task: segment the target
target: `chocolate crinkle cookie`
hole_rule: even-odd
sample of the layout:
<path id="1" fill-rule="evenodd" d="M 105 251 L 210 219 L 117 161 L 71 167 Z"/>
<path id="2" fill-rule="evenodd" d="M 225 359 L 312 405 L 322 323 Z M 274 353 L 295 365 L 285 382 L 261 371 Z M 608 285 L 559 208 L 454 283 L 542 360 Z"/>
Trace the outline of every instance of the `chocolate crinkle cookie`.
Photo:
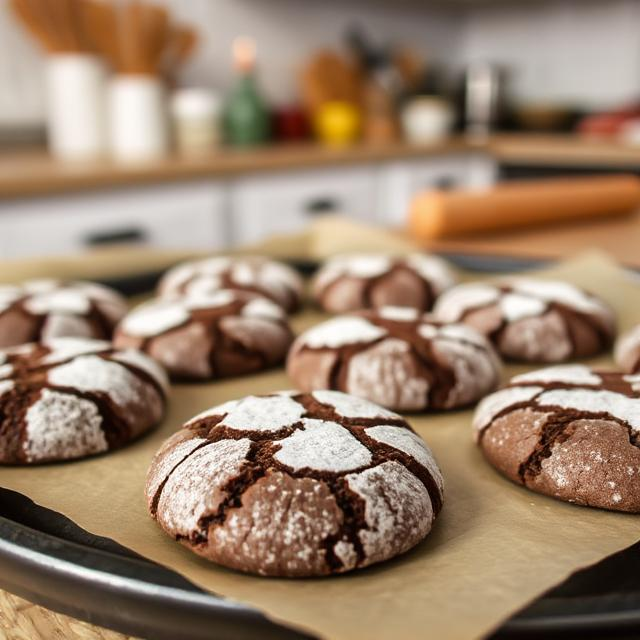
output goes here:
<path id="1" fill-rule="evenodd" d="M 514 377 L 506 387 L 487 397 L 479 404 L 473 421 L 478 443 L 488 461 L 510 479 L 534 491 L 577 504 L 629 512 L 640 512 L 640 375 L 595 370 L 582 365 L 564 365 L 540 370 Z"/>
<path id="2" fill-rule="evenodd" d="M 163 415 L 168 389 L 166 374 L 153 360 L 135 350 L 116 350 L 109 342 L 74 338 L 59 338 L 48 341 L 23 345 L 0 351 L 0 464 L 30 464 L 79 458 L 121 447 L 156 425 Z"/>
<path id="3" fill-rule="evenodd" d="M 619 367 L 624 371 L 630 373 L 640 373 L 640 325 L 638 325 L 623 335 L 616 344 L 615 353 L 615 360 Z"/>
<path id="4" fill-rule="evenodd" d="M 229 290 L 220 290 L 215 292 L 170 300 L 155 299 L 141 305 L 130 312 L 119 325 L 115 333 L 114 344 L 119 347 L 135 348 L 146 352 L 166 368 L 174 379 L 203 380 L 257 372 L 282 362 L 293 339 L 285 314 L 281 307 L 266 298 L 248 292 Z"/>
<path id="5" fill-rule="evenodd" d="M 115 326 L 127 311 L 126 301 L 116 291 L 94 283 L 84 282 L 64 282 L 47 279 L 28 281 L 20 285 L 0 285 L 0 348 L 60 337 L 72 337 L 110 339 Z"/>
<path id="6" fill-rule="evenodd" d="M 194 294 L 198 296 L 210 294 L 221 289 L 227 289 L 251 292 L 264 296 L 279 305 L 288 313 L 295 311 L 300 307 L 304 287 L 302 279 L 298 273 L 288 265 L 259 256 L 233 257 L 221 256 L 198 261 L 184 263 L 169 270 L 160 281 L 158 292 L 161 297 L 189 296 Z"/>
<path id="7" fill-rule="evenodd" d="M 396 306 L 409 307 L 424 311 L 431 309 L 437 297 L 454 284 L 454 276 L 445 262 L 439 258 L 423 254 L 412 254 L 405 257 L 395 257 L 378 254 L 355 254 L 338 256 L 328 260 L 321 268 L 315 276 L 312 289 L 314 298 L 324 310 L 334 313 L 340 313 L 368 308 L 379 308 L 385 306 Z"/>
<path id="8" fill-rule="evenodd" d="M 337 317 L 313 327 L 298 337 L 291 348 L 287 362 L 287 372 L 297 387 L 305 391 L 316 389 L 335 389 L 366 398 L 383 406 L 402 411 L 417 411 L 427 409 L 448 409 L 470 404 L 496 388 L 500 380 L 501 366 L 492 346 L 486 338 L 473 329 L 463 324 L 445 324 L 434 321 L 430 315 L 420 313 L 413 309 L 400 307 L 385 307 L 377 311 L 370 310 Z"/>
<path id="9" fill-rule="evenodd" d="M 500 354 L 510 360 L 528 362 L 558 362 L 594 355 L 610 348 L 616 333 L 616 319 L 612 309 L 600 299 L 571 284 L 564 282 L 520 278 L 496 284 L 475 283 L 459 285 L 445 293 L 437 302 L 434 313 L 437 318 L 446 322 L 464 322 L 488 336 L 496 346 Z"/>
<path id="10" fill-rule="evenodd" d="M 364 400 L 329 390 L 311 393 L 283 392 L 261 397 L 251 396 L 222 404 L 198 415 L 167 440 L 156 455 L 147 475 L 146 495 L 150 513 L 169 535 L 203 557 L 236 570 L 270 576 L 299 577 L 341 573 L 392 558 L 418 544 L 429 532 L 442 504 L 444 481 L 429 448 L 401 417 Z"/>

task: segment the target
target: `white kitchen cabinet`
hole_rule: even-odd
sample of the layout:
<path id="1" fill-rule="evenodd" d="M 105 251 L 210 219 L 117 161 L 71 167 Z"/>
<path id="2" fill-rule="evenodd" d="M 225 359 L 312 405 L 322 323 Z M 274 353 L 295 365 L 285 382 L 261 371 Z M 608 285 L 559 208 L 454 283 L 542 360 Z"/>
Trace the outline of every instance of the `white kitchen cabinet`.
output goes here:
<path id="1" fill-rule="evenodd" d="M 25 257 L 39 255 L 57 255 L 77 253 L 95 246 L 121 242 L 133 243 L 147 247 L 204 250 L 222 249 L 228 244 L 226 212 L 226 190 L 215 182 L 187 182 L 103 191 L 95 191 L 41 198 L 8 200 L 0 202 L 0 256 L 5 257 Z"/>
<path id="2" fill-rule="evenodd" d="M 490 156 L 482 154 L 470 154 L 466 153 L 420 159 L 393 161 L 380 166 L 378 180 L 379 189 L 378 218 L 382 223 L 395 226 L 405 225 L 412 198 L 419 192 L 439 188 L 449 189 L 462 188 L 486 188 L 495 182 L 497 175 L 497 164 Z"/>
<path id="3" fill-rule="evenodd" d="M 329 213 L 339 213 L 372 222 L 376 222 L 377 174 L 374 164 L 360 167 L 333 168 L 329 170 L 289 171 L 282 173 L 247 177 L 234 181 L 230 188 L 231 235 L 234 245 L 257 242 L 273 234 L 301 231 L 313 218 Z"/>

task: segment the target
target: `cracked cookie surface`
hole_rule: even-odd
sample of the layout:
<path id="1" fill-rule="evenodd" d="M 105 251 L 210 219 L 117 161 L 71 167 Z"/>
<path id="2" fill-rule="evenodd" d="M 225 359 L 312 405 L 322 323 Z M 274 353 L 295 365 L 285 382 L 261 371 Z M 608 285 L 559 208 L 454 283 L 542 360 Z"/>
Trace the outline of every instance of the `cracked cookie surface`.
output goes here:
<path id="1" fill-rule="evenodd" d="M 294 312 L 300 307 L 304 288 L 302 279 L 296 271 L 287 265 L 261 256 L 246 256 L 240 257 L 221 256 L 180 264 L 166 272 L 158 285 L 158 296 L 167 298 L 196 295 L 197 296 L 208 295 L 221 289 L 238 290 L 262 295 L 279 305 L 288 313 Z"/>
<path id="2" fill-rule="evenodd" d="M 388 559 L 410 549 L 427 535 L 442 505 L 444 480 L 428 446 L 400 416 L 363 399 L 332 391 L 320 391 L 309 394 L 285 392 L 264 396 L 250 396 L 214 407 L 196 416 L 164 443 L 149 468 L 145 493 L 150 513 L 168 534 L 201 556 L 236 570 L 263 575 L 291 577 L 318 576 L 341 573 Z"/>
<path id="3" fill-rule="evenodd" d="M 127 313 L 127 305 L 125 299 L 112 289 L 91 282 L 66 282 L 48 279 L 26 281 L 20 285 L 0 285 L 0 349 L 26 343 L 63 337 L 110 339 L 116 324 Z"/>
<path id="4" fill-rule="evenodd" d="M 314 298 L 324 310 L 334 313 L 341 313 L 363 309 L 390 306 L 408 307 L 423 311 L 429 311 L 439 295 L 454 284 L 455 280 L 453 273 L 445 262 L 438 257 L 417 253 L 402 257 L 395 257 L 382 254 L 353 254 L 337 256 L 326 261 L 314 277 L 312 288 Z"/>
<path id="5" fill-rule="evenodd" d="M 276 365 L 284 359 L 293 337 L 284 312 L 281 307 L 264 297 L 244 291 L 220 290 L 204 294 L 174 299 L 155 299 L 144 303 L 131 311 L 117 327 L 113 343 L 119 347 L 135 348 L 147 353 L 165 367 L 173 379 L 204 380 L 253 373 Z"/>
<path id="6" fill-rule="evenodd" d="M 501 368 L 493 347 L 485 337 L 464 324 L 445 324 L 434 321 L 431 316 L 406 307 L 384 307 L 376 311 L 370 310 L 337 317 L 313 327 L 298 337 L 291 348 L 287 361 L 287 371 L 296 386 L 305 391 L 317 389 L 333 389 L 363 397 L 386 407 L 402 411 L 418 411 L 426 409 L 448 409 L 470 404 L 495 388 L 499 383 Z"/>
<path id="7" fill-rule="evenodd" d="M 477 441 L 485 457 L 493 466 L 510 479 L 532 490 L 566 501 L 583 505 L 630 512 L 640 513 L 640 375 L 597 370 L 581 365 L 566 365 L 548 368 L 514 377 L 507 386 L 486 398 L 479 404 L 474 417 L 474 427 Z"/>
<path id="8" fill-rule="evenodd" d="M 600 299 L 569 283 L 525 278 L 513 278 L 497 284 L 483 283 L 462 284 L 451 289 L 440 297 L 434 310 L 434 315 L 444 322 L 463 322 L 472 326 L 490 338 L 502 356 L 513 361 L 551 363 L 591 356 L 608 349 L 612 344 L 616 331 L 616 319 L 612 309 Z"/>
<path id="9" fill-rule="evenodd" d="M 116 350 L 109 342 L 72 338 L 58 338 L 46 342 L 26 344 L 0 351 L 0 464 L 30 464 L 75 459 L 119 448 L 156 425 L 163 416 L 168 387 L 166 375 L 159 365 L 142 353 L 132 350 Z"/>

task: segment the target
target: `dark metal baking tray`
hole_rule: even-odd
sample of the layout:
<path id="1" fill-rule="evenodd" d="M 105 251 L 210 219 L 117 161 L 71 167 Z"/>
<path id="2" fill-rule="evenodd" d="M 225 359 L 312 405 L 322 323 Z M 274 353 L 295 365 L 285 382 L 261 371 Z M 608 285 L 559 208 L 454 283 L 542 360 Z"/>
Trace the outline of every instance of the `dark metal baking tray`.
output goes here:
<path id="1" fill-rule="evenodd" d="M 304 639 L 313 637 L 274 622 L 255 609 L 206 592 L 176 573 L 146 559 L 111 540 L 93 535 L 60 514 L 38 505 L 19 493 L 0 488 L 0 587 L 43 606 L 101 626 L 152 640 L 253 639 Z M 640 638 L 640 542 L 574 574 L 511 618 L 491 636 L 491 640 L 571 638 Z M 507 272 L 539 266 L 539 261 L 464 255 L 446 256 L 461 267 L 478 271 Z M 125 279 L 106 281 L 126 294 L 133 295 L 150 291 L 160 274 L 148 273 Z M 310 262 L 294 264 L 303 273 L 312 272 L 316 265 Z"/>

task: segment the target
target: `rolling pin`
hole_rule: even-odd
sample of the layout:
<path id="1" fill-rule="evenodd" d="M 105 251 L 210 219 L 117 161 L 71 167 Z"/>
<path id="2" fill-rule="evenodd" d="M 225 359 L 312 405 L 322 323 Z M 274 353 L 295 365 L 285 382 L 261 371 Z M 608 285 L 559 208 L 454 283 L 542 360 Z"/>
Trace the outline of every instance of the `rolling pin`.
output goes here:
<path id="1" fill-rule="evenodd" d="M 537 180 L 500 184 L 486 191 L 433 191 L 420 193 L 411 202 L 409 214 L 409 232 L 419 239 L 426 240 L 486 231 L 516 228 L 540 224 L 566 221 L 605 216 L 628 214 L 640 207 L 640 179 L 632 175 L 616 175 L 587 177 Z"/>

